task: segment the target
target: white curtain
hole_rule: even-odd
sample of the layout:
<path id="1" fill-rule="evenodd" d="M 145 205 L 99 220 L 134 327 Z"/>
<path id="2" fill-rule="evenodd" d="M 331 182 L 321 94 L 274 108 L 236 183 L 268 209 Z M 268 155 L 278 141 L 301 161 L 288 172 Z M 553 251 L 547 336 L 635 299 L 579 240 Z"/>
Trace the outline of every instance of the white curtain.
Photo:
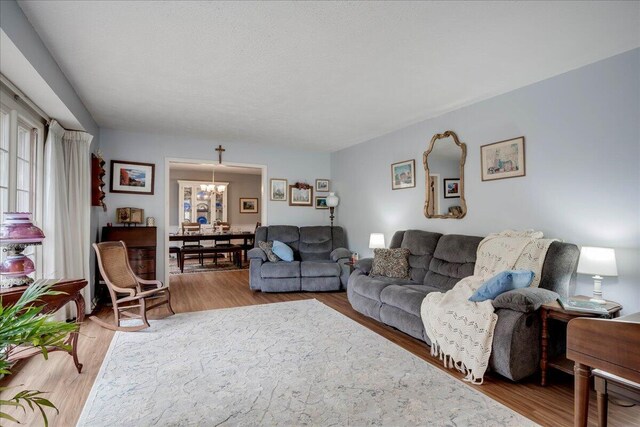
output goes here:
<path id="1" fill-rule="evenodd" d="M 86 279 L 89 283 L 83 290 L 87 314 L 91 311 L 90 243 L 90 195 L 90 146 L 93 136 L 84 132 L 64 130 L 54 119 L 50 125 L 45 146 L 44 163 L 45 172 L 43 222 L 43 230 L 46 236 L 43 242 L 43 277 L 48 278 Z M 62 310 L 61 316 L 68 318 L 75 317 L 75 305 L 69 304 L 66 311 Z"/>

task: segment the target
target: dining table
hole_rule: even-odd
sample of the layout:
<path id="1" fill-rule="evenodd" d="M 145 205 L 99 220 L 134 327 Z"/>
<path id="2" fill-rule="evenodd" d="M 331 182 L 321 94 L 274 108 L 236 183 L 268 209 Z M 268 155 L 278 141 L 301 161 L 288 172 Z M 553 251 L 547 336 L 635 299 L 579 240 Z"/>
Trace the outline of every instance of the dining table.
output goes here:
<path id="1" fill-rule="evenodd" d="M 227 231 L 221 231 L 223 232 L 201 233 L 169 233 L 169 241 L 172 242 L 178 241 L 185 242 L 199 242 L 208 240 L 213 241 L 243 240 L 243 244 L 239 245 L 243 248 L 243 254 L 245 262 L 247 261 L 247 252 L 250 247 L 252 247 L 255 239 L 255 232 Z"/>

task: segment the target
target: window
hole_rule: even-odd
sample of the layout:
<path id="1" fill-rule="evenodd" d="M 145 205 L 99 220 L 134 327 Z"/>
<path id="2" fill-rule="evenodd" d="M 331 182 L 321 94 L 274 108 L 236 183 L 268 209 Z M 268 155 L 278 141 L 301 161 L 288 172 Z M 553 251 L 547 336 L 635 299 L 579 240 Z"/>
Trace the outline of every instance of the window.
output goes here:
<path id="1" fill-rule="evenodd" d="M 4 221 L 4 212 L 31 212 L 33 220 L 38 225 L 42 225 L 42 205 L 44 138 L 44 126 L 45 120 L 23 103 L 16 99 L 15 95 L 5 84 L 0 84 L 0 221 Z M 32 258 L 36 263 L 37 274 L 41 274 L 41 249 L 37 247 L 29 247 L 24 253 Z M 7 252 L 0 251 L 0 262 L 4 261 Z"/>
<path id="2" fill-rule="evenodd" d="M 15 100 L 13 94 L 3 85 L 1 89 L 0 106 L 0 217 L 7 211 L 32 212 L 34 221 L 40 223 L 41 207 L 40 199 L 42 190 L 43 147 L 44 143 L 43 138 L 44 130 L 43 119 Z"/>

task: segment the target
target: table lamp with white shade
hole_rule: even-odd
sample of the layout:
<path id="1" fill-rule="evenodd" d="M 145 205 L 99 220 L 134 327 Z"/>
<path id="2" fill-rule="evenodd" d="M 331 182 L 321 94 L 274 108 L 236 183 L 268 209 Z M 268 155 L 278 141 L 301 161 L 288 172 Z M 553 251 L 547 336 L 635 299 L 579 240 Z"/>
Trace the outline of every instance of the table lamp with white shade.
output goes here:
<path id="1" fill-rule="evenodd" d="M 385 241 L 384 234 L 380 233 L 372 233 L 370 234 L 369 247 L 370 249 L 383 248 L 385 248 Z"/>
<path id="2" fill-rule="evenodd" d="M 590 301 L 602 304 L 607 303 L 602 297 L 602 289 L 601 287 L 603 276 L 618 276 L 614 249 L 610 248 L 590 247 L 585 246 L 581 248 L 580 258 L 578 263 L 577 272 L 581 274 L 586 274 L 593 275 L 594 284 L 593 297 Z"/>

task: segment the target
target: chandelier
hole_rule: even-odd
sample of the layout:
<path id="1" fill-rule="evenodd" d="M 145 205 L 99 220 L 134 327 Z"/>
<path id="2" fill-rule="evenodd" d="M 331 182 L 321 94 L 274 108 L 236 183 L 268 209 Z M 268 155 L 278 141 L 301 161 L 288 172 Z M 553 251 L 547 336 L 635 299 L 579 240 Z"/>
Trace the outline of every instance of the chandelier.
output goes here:
<path id="1" fill-rule="evenodd" d="M 201 191 L 207 192 L 209 196 L 215 195 L 217 194 L 221 194 L 225 191 L 226 187 L 225 185 L 216 185 L 215 182 L 215 167 L 212 171 L 212 179 L 211 184 L 201 184 L 200 187 Z"/>

